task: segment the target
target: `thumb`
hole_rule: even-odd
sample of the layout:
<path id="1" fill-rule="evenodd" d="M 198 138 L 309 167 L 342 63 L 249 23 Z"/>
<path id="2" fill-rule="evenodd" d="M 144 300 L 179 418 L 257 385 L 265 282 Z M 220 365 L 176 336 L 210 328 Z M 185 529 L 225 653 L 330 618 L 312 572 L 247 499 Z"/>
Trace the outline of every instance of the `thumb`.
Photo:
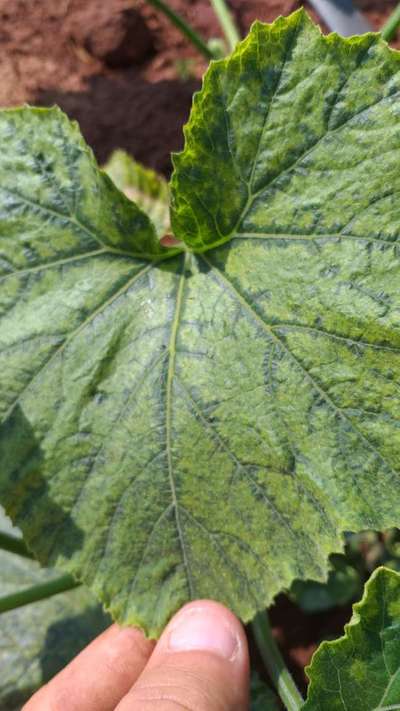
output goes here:
<path id="1" fill-rule="evenodd" d="M 247 643 L 243 628 L 235 616 L 225 606 L 209 601 L 197 601 L 184 606 L 170 622 L 160 639 L 146 667 L 136 683 L 117 707 L 116 711 L 248 711 L 249 663 Z"/>

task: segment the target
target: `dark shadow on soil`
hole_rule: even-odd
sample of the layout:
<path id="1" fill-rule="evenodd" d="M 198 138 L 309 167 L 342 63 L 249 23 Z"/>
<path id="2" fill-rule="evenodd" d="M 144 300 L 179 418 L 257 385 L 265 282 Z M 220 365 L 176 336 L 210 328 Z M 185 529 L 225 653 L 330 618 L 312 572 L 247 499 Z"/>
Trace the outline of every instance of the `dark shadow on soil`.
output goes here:
<path id="1" fill-rule="evenodd" d="M 100 606 L 94 603 L 80 614 L 72 615 L 56 622 L 49 627 L 39 658 L 42 685 L 47 683 L 90 643 L 93 639 L 104 631 L 112 622 L 110 617 L 104 612 Z M 3 696 L 0 702 L 0 711 L 17 711 L 37 690 L 36 686 L 24 685 L 24 679 L 21 679 L 21 684 L 18 689 L 11 690 L 7 695 Z M 62 611 L 64 595 L 52 599 L 58 601 Z M 68 595 L 79 595 L 79 589 L 65 594 Z"/>
<path id="2" fill-rule="evenodd" d="M 49 627 L 40 656 L 43 682 L 47 682 L 67 664 L 98 635 L 106 629 L 111 623 L 111 618 L 97 605 L 93 605 L 80 614 L 70 616 L 58 621 Z"/>
<path id="3" fill-rule="evenodd" d="M 40 443 L 30 423 L 18 403 L 0 429 L 0 499 L 15 522 L 23 531 L 29 529 L 29 534 L 26 538 L 38 557 L 51 568 L 53 561 L 53 548 L 56 540 L 58 551 L 68 558 L 83 546 L 83 533 L 70 516 L 51 496 L 48 484 L 43 474 L 44 456 Z M 82 613 L 74 615 L 67 609 L 70 616 L 59 620 L 49 627 L 39 660 L 42 671 L 42 682 L 46 683 L 92 640 L 111 623 L 110 617 L 93 601 Z M 0 700 L 0 711 L 15 711 L 37 690 L 21 679 L 19 685 Z M 53 599 L 60 608 L 60 617 L 63 610 L 65 595 L 57 595 Z M 65 594 L 69 596 L 81 594 L 79 588 Z"/>
<path id="4" fill-rule="evenodd" d="M 28 543 L 36 553 L 37 557 L 51 567 L 54 562 L 53 549 L 56 536 L 58 552 L 69 559 L 83 544 L 83 533 L 72 519 L 69 513 L 65 511 L 54 501 L 49 492 L 48 484 L 43 475 L 44 458 L 42 449 L 30 424 L 19 405 L 16 405 L 8 418 L 0 428 L 0 500 L 16 525 L 22 530 Z M 64 535 L 58 535 L 62 531 Z M 24 534 L 28 530 L 28 535 Z"/>
<path id="5" fill-rule="evenodd" d="M 89 79 L 86 91 L 78 92 L 64 92 L 50 89 L 37 93 L 33 103 L 42 106 L 51 106 L 56 104 L 67 113 L 69 117 L 78 121 L 85 139 L 93 149 L 99 162 L 103 164 L 116 148 L 123 148 L 140 162 L 168 176 L 171 171 L 170 152 L 180 150 L 183 146 L 182 126 L 187 121 L 194 91 L 200 87 L 196 80 L 183 81 L 177 80 L 165 80 L 152 83 L 143 79 L 136 70 L 132 69 L 119 76 L 96 75 Z"/>

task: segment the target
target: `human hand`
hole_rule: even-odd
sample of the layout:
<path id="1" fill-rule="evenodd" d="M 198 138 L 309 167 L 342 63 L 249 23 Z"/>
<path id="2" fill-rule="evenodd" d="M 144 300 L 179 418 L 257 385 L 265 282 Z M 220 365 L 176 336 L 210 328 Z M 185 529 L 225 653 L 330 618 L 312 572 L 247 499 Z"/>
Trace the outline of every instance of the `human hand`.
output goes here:
<path id="1" fill-rule="evenodd" d="M 171 620 L 157 644 L 146 639 L 137 628 L 122 628 L 114 625 L 96 639 L 24 706 L 23 711 L 248 711 L 249 664 L 247 642 L 243 628 L 238 620 L 228 609 L 217 603 L 209 601 L 197 601 L 185 605 Z"/>

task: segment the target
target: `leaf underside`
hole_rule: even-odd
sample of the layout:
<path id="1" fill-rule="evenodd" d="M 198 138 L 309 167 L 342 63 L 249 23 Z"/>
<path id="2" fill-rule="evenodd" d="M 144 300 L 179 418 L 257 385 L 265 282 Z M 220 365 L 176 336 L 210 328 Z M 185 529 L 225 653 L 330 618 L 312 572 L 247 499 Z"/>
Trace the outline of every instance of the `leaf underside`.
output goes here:
<path id="1" fill-rule="evenodd" d="M 400 708 L 400 574 L 385 568 L 378 568 L 367 583 L 363 599 L 354 606 L 354 613 L 351 621 L 345 628 L 345 636 L 332 642 L 323 642 L 307 670 L 310 680 L 308 698 L 303 707 L 304 711 L 379 711 L 393 711 Z"/>
<path id="2" fill-rule="evenodd" d="M 152 170 L 144 167 L 135 161 L 123 150 L 116 150 L 104 167 L 105 172 L 110 176 L 114 183 L 127 197 L 138 205 L 151 219 L 160 238 L 170 231 L 169 202 L 169 188 L 166 180 Z"/>
<path id="3" fill-rule="evenodd" d="M 400 57 L 375 35 L 345 40 L 334 35 L 325 38 L 302 11 L 269 25 L 255 24 L 249 36 L 228 59 L 212 63 L 194 103 L 183 152 L 175 157 L 171 215 L 174 235 L 188 246 L 182 253 L 160 247 L 150 221 L 99 172 L 76 130 L 59 112 L 29 109 L 2 112 L 0 119 L 0 439 L 0 497 L 40 561 L 71 572 L 89 585 L 118 621 L 140 625 L 152 636 L 157 636 L 172 613 L 189 598 L 209 597 L 223 601 L 246 621 L 296 578 L 325 580 L 328 554 L 343 549 L 342 531 L 390 527 L 400 523 L 399 477 L 400 443 L 400 267 L 398 242 L 400 234 Z"/>

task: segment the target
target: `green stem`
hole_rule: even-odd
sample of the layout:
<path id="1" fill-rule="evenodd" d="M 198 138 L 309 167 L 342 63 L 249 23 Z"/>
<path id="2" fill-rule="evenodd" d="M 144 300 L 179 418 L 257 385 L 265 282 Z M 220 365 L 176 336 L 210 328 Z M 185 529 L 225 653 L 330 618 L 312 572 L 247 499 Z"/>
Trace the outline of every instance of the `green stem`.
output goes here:
<path id="1" fill-rule="evenodd" d="M 203 55 L 208 60 L 214 59 L 214 53 L 209 48 L 206 43 L 190 25 L 179 15 L 172 10 L 167 3 L 162 0 L 147 0 L 150 4 L 165 15 L 181 32 Z"/>
<path id="2" fill-rule="evenodd" d="M 240 35 L 232 16 L 232 15 L 226 4 L 225 0 L 210 0 L 210 1 L 217 16 L 227 41 L 229 48 L 233 51 L 240 40 Z"/>
<path id="3" fill-rule="evenodd" d="M 7 533 L 0 531 L 0 549 L 28 558 L 33 558 L 32 554 L 28 550 L 23 540 Z"/>
<path id="4" fill-rule="evenodd" d="M 299 711 L 304 703 L 300 693 L 281 655 L 273 636 L 268 617 L 267 612 L 263 612 L 258 614 L 252 622 L 252 629 L 259 650 L 272 681 L 282 701 L 288 711 Z"/>
<path id="5" fill-rule="evenodd" d="M 394 38 L 400 25 L 400 3 L 397 8 L 396 8 L 382 28 L 381 33 L 382 37 L 388 42 Z"/>
<path id="6" fill-rule="evenodd" d="M 0 614 L 52 596 L 72 589 L 80 585 L 71 575 L 64 575 L 57 578 L 25 589 L 0 598 Z"/>

